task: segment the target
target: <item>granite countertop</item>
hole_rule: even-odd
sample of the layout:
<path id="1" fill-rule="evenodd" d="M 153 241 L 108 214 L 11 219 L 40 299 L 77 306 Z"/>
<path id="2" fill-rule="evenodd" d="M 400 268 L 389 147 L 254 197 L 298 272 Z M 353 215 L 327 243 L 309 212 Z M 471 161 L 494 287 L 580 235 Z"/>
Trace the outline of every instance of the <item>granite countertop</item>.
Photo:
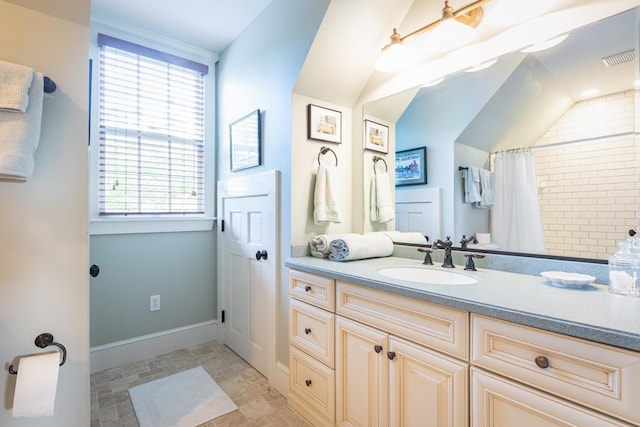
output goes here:
<path id="1" fill-rule="evenodd" d="M 626 297 L 608 292 L 608 286 L 595 283 L 579 288 L 564 288 L 552 286 L 544 277 L 485 269 L 479 269 L 475 272 L 468 272 L 458 265 L 452 271 L 477 278 L 477 283 L 465 285 L 427 285 L 389 278 L 377 272 L 381 269 L 396 266 L 407 266 L 445 270 L 438 266 L 428 267 L 422 265 L 421 261 L 396 257 L 379 258 L 345 262 L 338 262 L 312 257 L 298 257 L 289 259 L 284 263 L 287 267 L 381 290 L 386 291 L 525 325 L 640 352 L 640 297 Z"/>

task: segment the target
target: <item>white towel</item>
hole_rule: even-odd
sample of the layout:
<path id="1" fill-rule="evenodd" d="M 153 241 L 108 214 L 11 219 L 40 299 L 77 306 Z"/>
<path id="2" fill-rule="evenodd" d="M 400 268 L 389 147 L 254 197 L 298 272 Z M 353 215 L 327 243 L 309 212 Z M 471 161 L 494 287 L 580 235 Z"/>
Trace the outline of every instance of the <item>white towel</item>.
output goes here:
<path id="1" fill-rule="evenodd" d="M 477 203 L 477 207 L 489 208 L 494 205 L 493 186 L 493 174 L 489 171 L 485 169 L 479 169 L 480 176 L 480 180 L 481 200 Z"/>
<path id="2" fill-rule="evenodd" d="M 464 181 L 465 196 L 464 201 L 466 203 L 477 203 L 481 201 L 480 180 L 480 172 L 478 167 L 469 166 L 468 168 L 462 171 L 462 174 Z"/>
<path id="3" fill-rule="evenodd" d="M 16 181 L 23 181 L 32 176 L 34 165 L 34 155 L 39 143 L 41 126 L 44 91 L 43 75 L 35 72 L 29 92 L 30 103 L 24 114 L 12 112 L 0 111 L 0 179 Z"/>
<path id="4" fill-rule="evenodd" d="M 339 205 L 339 184 L 337 174 L 337 168 L 332 166 L 319 165 L 316 179 L 314 195 L 314 223 L 321 224 L 330 222 L 341 223 L 341 209 Z"/>
<path id="5" fill-rule="evenodd" d="M 14 112 L 25 112 L 29 103 L 29 89 L 32 83 L 34 73 L 32 69 L 28 67 L 11 63 L 0 61 L 0 110 Z"/>
<path id="6" fill-rule="evenodd" d="M 353 233 L 340 233 L 336 234 L 330 234 L 318 235 L 313 237 L 310 242 L 310 251 L 312 256 L 320 258 L 328 258 L 330 251 L 330 242 L 334 240 L 341 239 L 347 239 L 353 236 L 359 236 L 359 234 Z"/>
<path id="7" fill-rule="evenodd" d="M 376 173 L 372 178 L 371 183 L 370 206 L 370 217 L 371 221 L 384 223 L 395 219 L 395 209 L 393 202 L 388 173 Z"/>
<path id="8" fill-rule="evenodd" d="M 368 233 L 364 235 L 357 235 L 345 237 L 341 239 L 337 239 L 330 242 L 330 252 L 329 259 L 335 261 L 347 261 L 379 257 L 386 257 L 392 255 L 394 248 L 393 242 L 389 237 L 382 233 Z"/>
<path id="9" fill-rule="evenodd" d="M 394 243 L 398 243 L 400 244 L 404 243 L 413 244 L 427 244 L 427 238 L 419 232 L 411 232 L 389 231 L 383 231 L 380 233 L 383 233 L 389 237 Z"/>

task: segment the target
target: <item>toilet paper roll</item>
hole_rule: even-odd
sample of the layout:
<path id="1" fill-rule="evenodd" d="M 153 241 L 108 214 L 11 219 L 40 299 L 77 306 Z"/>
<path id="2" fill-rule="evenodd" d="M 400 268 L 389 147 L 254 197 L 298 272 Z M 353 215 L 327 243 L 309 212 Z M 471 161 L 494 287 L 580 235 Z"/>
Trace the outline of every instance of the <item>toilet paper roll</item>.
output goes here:
<path id="1" fill-rule="evenodd" d="M 54 408 L 60 360 L 60 353 L 56 351 L 21 358 L 19 363 L 13 405 L 12 415 L 15 417 L 33 417 L 52 416 L 54 412 Z"/>

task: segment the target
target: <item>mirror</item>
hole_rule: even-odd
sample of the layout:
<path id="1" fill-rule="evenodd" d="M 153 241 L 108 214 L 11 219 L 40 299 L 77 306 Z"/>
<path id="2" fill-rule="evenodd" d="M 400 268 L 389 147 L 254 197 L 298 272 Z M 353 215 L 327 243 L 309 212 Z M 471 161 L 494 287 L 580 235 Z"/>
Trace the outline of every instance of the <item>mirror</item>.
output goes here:
<path id="1" fill-rule="evenodd" d="M 473 249 L 544 254 L 549 256 L 605 260 L 617 250 L 617 242 L 626 238 L 628 230 L 637 228 L 640 205 L 639 187 L 640 151 L 636 123 L 640 117 L 638 91 L 633 87 L 638 78 L 638 11 L 634 9 L 605 19 L 574 31 L 560 44 L 547 50 L 529 53 L 519 52 L 502 57 L 491 67 L 475 72 L 461 72 L 447 78 L 438 85 L 413 89 L 364 105 L 364 117 L 386 121 L 395 126 L 395 150 L 404 150 L 427 146 L 427 185 L 412 187 L 407 195 L 440 188 L 439 234 L 431 238 L 450 236 L 456 246 L 463 236 L 482 236 L 484 241 Z M 458 168 L 475 167 L 493 170 L 492 153 L 529 146 L 534 156 L 544 244 L 544 251 L 530 250 L 524 237 L 517 248 L 503 247 L 488 238 L 485 233 L 498 234 L 497 223 L 490 227 L 493 208 L 482 209 L 464 202 L 464 181 Z M 396 189 L 396 200 L 408 200 L 402 187 Z M 402 231 L 412 228 L 402 224 L 402 218 L 396 218 L 396 228 Z M 599 88 L 598 94 L 583 94 L 584 89 Z M 394 160 L 389 156 L 389 169 Z"/>

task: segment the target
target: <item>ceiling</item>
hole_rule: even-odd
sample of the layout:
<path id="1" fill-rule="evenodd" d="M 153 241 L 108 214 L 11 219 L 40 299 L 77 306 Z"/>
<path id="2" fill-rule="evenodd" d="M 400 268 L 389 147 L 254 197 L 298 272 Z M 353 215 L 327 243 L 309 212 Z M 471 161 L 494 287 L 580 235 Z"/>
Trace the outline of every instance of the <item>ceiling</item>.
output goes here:
<path id="1" fill-rule="evenodd" d="M 269 4 L 272 0 L 183 0 L 179 1 L 171 0 L 91 0 L 91 15 L 112 21 L 158 33 L 220 54 Z"/>

